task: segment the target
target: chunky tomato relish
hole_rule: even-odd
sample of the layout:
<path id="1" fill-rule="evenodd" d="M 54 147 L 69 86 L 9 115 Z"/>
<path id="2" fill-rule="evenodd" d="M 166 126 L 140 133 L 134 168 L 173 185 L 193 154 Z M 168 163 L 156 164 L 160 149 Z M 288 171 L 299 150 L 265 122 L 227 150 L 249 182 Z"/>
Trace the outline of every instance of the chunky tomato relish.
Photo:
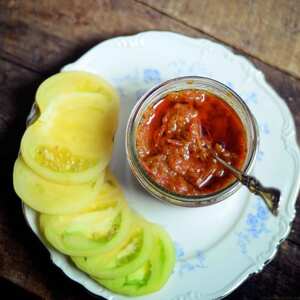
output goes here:
<path id="1" fill-rule="evenodd" d="M 136 135 L 136 146 L 139 161 L 148 175 L 158 184 L 168 190 L 175 193 L 189 196 L 204 195 L 216 192 L 228 186 L 235 178 L 213 157 L 212 152 L 237 168 L 242 168 L 247 152 L 247 142 L 245 129 L 237 113 L 223 100 L 219 97 L 206 91 L 195 89 L 188 89 L 170 93 L 155 104 L 146 109 L 138 125 Z"/>

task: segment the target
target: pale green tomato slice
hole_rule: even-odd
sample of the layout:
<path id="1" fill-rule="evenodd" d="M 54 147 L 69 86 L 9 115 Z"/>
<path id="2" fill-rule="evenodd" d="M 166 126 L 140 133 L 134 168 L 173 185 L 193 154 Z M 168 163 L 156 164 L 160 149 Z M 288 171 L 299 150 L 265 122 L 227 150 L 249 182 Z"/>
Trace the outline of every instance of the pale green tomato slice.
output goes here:
<path id="1" fill-rule="evenodd" d="M 79 184 L 89 182 L 95 180 L 100 172 L 106 168 L 111 158 L 113 145 L 113 138 L 117 127 L 118 117 L 118 108 L 111 105 L 103 95 L 90 93 L 75 93 L 58 96 L 56 100 L 49 105 L 45 111 L 41 113 L 37 120 L 26 129 L 21 141 L 21 152 L 25 163 L 38 174 L 48 180 L 62 184 Z"/>
<path id="2" fill-rule="evenodd" d="M 73 261 L 78 268 L 91 275 L 103 278 L 115 278 L 124 276 L 133 272 L 144 264 L 151 254 L 153 246 L 153 235 L 151 225 L 145 221 L 137 217 L 135 222 L 132 223 L 132 229 L 127 240 L 121 247 L 117 248 L 109 253 L 86 257 L 72 257 Z"/>
<path id="3" fill-rule="evenodd" d="M 123 277 L 119 277 L 114 279 L 106 279 L 95 277 L 93 277 L 95 280 L 105 287 L 116 293 L 131 296 L 140 296 L 155 292 L 159 290 L 164 286 L 171 274 L 175 263 L 175 252 L 173 244 L 169 236 L 163 229 L 156 225 L 154 225 L 154 230 L 156 237 L 154 248 L 150 257 L 138 270 Z"/>
<path id="4" fill-rule="evenodd" d="M 80 93 L 84 92 L 89 93 L 103 94 L 106 98 L 115 103 L 115 105 L 119 105 L 119 98 L 115 89 L 105 80 L 99 76 L 95 74 L 87 72 L 81 71 L 69 71 L 65 72 L 62 72 L 54 75 L 45 80 L 39 87 L 36 93 L 36 102 L 40 110 L 44 111 L 50 103 L 54 101 L 58 96 L 76 92 Z"/>
<path id="5" fill-rule="evenodd" d="M 24 161 L 21 156 L 16 161 L 14 166 L 13 179 L 14 188 L 17 194 L 27 205 L 41 213 L 52 214 L 72 214 L 84 211 L 89 206 L 94 205 L 101 186 L 103 185 L 104 179 L 104 172 L 102 172 L 98 175 L 98 179 L 94 182 L 76 185 L 64 185 L 49 181 L 35 173 Z"/>
<path id="6" fill-rule="evenodd" d="M 124 195 L 122 189 L 116 178 L 114 176 L 111 171 L 107 168 L 105 172 L 105 175 L 104 182 L 101 186 L 98 193 L 93 202 L 86 206 L 86 211 L 102 209 L 114 206 L 118 204 L 120 198 L 126 199 L 124 197 Z"/>
<path id="7" fill-rule="evenodd" d="M 103 209 L 74 215 L 62 215 L 52 216 L 44 214 L 40 215 L 40 228 L 47 241 L 56 249 L 65 254 L 75 256 L 87 256 L 109 252 L 116 247 L 123 243 L 127 238 L 130 231 L 132 218 L 130 209 L 127 206 L 124 200 L 120 200 L 119 205 Z"/>

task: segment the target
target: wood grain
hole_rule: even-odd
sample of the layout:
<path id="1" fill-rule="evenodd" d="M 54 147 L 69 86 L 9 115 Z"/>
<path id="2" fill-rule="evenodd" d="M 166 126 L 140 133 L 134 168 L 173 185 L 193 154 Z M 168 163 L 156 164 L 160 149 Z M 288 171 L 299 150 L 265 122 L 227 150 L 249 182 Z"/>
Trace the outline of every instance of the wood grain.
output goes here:
<path id="1" fill-rule="evenodd" d="M 2 145 L 4 141 L 10 134 L 14 135 L 14 131 L 15 126 L 20 126 L 20 128 L 24 129 L 24 113 L 27 113 L 29 108 L 31 105 L 33 100 L 32 95 L 34 93 L 33 89 L 37 88 L 37 82 L 34 86 L 33 84 L 40 76 L 23 68 L 20 68 L 5 60 L 0 59 L 0 108 L 1 106 L 0 115 L 0 142 Z M 8 144 L 1 148 L 0 153 L 3 155 L 9 153 L 11 149 Z M 31 87 L 31 91 L 27 88 L 29 83 Z M 30 92 L 32 93 L 28 98 Z"/>
<path id="2" fill-rule="evenodd" d="M 76 59 L 93 45 L 106 38 L 121 34 L 130 34 L 140 31 L 154 29 L 171 30 L 198 37 L 206 37 L 202 32 L 187 25 L 181 20 L 177 20 L 141 3 L 132 0 L 120 1 L 57 1 L 4 1 L 0 1 L 0 140 L 1 144 L 0 153 L 0 190 L 1 194 L 0 209 L 0 275 L 36 294 L 43 299 L 93 299 L 84 290 L 61 273 L 49 260 L 48 254 L 26 225 L 21 212 L 20 201 L 13 191 L 11 178 L 13 163 L 17 155 L 20 139 L 24 129 L 25 120 L 31 106 L 37 86 L 47 76 L 59 70 L 63 65 Z M 300 218 L 298 214 L 288 239 L 281 247 L 277 256 L 262 273 L 250 279 L 227 299 L 279 299 L 275 297 L 300 297 L 298 286 L 300 275 L 299 257 L 300 245 Z M 251 57 L 251 61 L 265 74 L 266 78 L 286 102 L 293 114 L 298 132 L 298 141 L 300 141 L 300 81 L 264 63 L 259 59 Z M 298 197 L 297 207 L 300 207 L 300 201 Z M 190 5 L 195 5 L 192 0 Z"/>
<path id="3" fill-rule="evenodd" d="M 144 3 L 155 9 L 184 23 L 198 30 L 249 54 L 273 66 L 277 67 L 300 78 L 300 6 L 298 0 L 250 0 L 246 1 L 236 0 L 223 1 L 215 0 L 204 0 L 200 1 L 196 0 L 185 1 L 167 0 L 139 0 L 139 2 Z"/>
<path id="4" fill-rule="evenodd" d="M 102 1 L 85 0 L 65 1 L 63 6 L 60 1 L 50 1 L 42 0 L 40 1 L 0 1 L 0 35 L 3 41 L 0 45 L 0 56 L 9 59 L 38 72 L 56 71 L 55 66 L 59 66 L 64 62 L 68 61 L 68 57 L 76 58 L 75 52 L 78 56 L 92 46 L 107 38 L 118 35 L 126 35 L 147 30 L 167 30 L 180 32 L 199 37 L 204 35 L 168 17 L 163 16 L 154 10 L 132 0 Z"/>
<path id="5" fill-rule="evenodd" d="M 225 299 L 232 300 L 253 300 L 251 299 L 268 300 L 298 300 L 300 297 L 299 285 L 298 284 L 300 276 L 300 254 L 298 246 L 286 241 L 281 246 L 278 251 L 277 255 L 273 261 L 265 267 L 264 271 L 258 275 L 255 275 L 249 279 L 238 289 L 234 293 Z"/>

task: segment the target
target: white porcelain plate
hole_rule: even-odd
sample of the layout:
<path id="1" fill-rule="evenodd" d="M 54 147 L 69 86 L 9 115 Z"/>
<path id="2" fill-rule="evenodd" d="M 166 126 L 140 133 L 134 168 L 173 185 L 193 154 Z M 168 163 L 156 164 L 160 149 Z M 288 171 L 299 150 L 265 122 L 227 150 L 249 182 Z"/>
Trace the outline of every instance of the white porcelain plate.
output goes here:
<path id="1" fill-rule="evenodd" d="M 150 220 L 163 225 L 172 237 L 177 249 L 177 261 L 175 269 L 166 286 L 158 292 L 137 299 L 189 300 L 212 299 L 223 297 L 239 286 L 250 274 L 258 272 L 272 259 L 280 242 L 286 237 L 295 214 L 295 203 L 300 183 L 300 156 L 295 137 L 295 128 L 291 114 L 284 102 L 265 81 L 263 74 L 259 71 L 246 59 L 233 53 L 223 46 L 208 40 L 191 38 L 168 32 L 146 32 L 132 36 L 115 38 L 101 43 L 93 48 L 72 64 L 66 66 L 63 70 L 82 70 L 100 74 L 117 88 L 121 97 L 121 114 L 111 166 L 114 173 L 120 181 L 125 191 L 129 204 Z M 137 99 L 148 89 L 160 82 L 183 75 L 198 75 L 212 78 L 224 83 L 234 90 L 246 101 L 258 122 L 261 140 L 254 173 L 264 184 L 280 188 L 282 192 L 279 217 L 275 218 L 271 215 L 262 201 L 243 188 L 223 202 L 209 207 L 199 208 L 186 208 L 173 206 L 159 202 L 142 189 L 131 175 L 125 153 L 125 129 L 129 114 Z M 73 266 L 65 256 L 47 246 L 53 261 L 65 274 L 85 287 L 91 292 L 109 299 L 121 300 L 129 298 L 114 294 L 103 288 Z M 30 208 L 24 207 L 25 216 L 34 232 L 41 238 L 37 228 L 36 215 Z"/>

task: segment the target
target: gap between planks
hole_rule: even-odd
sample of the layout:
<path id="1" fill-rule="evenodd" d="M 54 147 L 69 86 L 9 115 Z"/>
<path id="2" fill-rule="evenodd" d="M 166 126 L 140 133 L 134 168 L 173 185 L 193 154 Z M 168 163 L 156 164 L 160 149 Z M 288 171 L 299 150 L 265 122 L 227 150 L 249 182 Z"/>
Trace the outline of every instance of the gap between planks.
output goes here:
<path id="1" fill-rule="evenodd" d="M 1 59 L 10 63 L 16 66 L 17 67 L 21 68 L 25 70 L 41 76 L 41 77 L 44 76 L 43 72 L 40 71 L 30 67 L 31 66 L 25 65 L 13 59 L 11 55 L 6 55 L 0 52 L 0 61 Z"/>
<path id="2" fill-rule="evenodd" d="M 150 5 L 150 4 L 143 2 L 143 0 L 132 0 L 137 3 L 155 11 L 156 12 L 162 14 L 162 15 L 171 19 L 189 28 L 194 30 L 212 40 L 216 42 L 222 43 L 224 45 L 231 48 L 231 49 L 236 51 L 240 53 L 238 54 L 244 55 L 249 58 L 252 58 L 257 60 L 263 63 L 264 64 L 269 66 L 281 72 L 286 75 L 290 76 L 296 79 L 300 79 L 300 77 L 285 70 L 277 66 L 275 66 L 265 61 L 259 57 L 252 54 L 239 47 L 230 44 L 224 40 L 217 38 L 209 33 L 205 31 L 200 29 L 197 27 L 187 23 L 187 22 L 169 14 L 166 12 L 162 11 L 159 9 Z"/>

